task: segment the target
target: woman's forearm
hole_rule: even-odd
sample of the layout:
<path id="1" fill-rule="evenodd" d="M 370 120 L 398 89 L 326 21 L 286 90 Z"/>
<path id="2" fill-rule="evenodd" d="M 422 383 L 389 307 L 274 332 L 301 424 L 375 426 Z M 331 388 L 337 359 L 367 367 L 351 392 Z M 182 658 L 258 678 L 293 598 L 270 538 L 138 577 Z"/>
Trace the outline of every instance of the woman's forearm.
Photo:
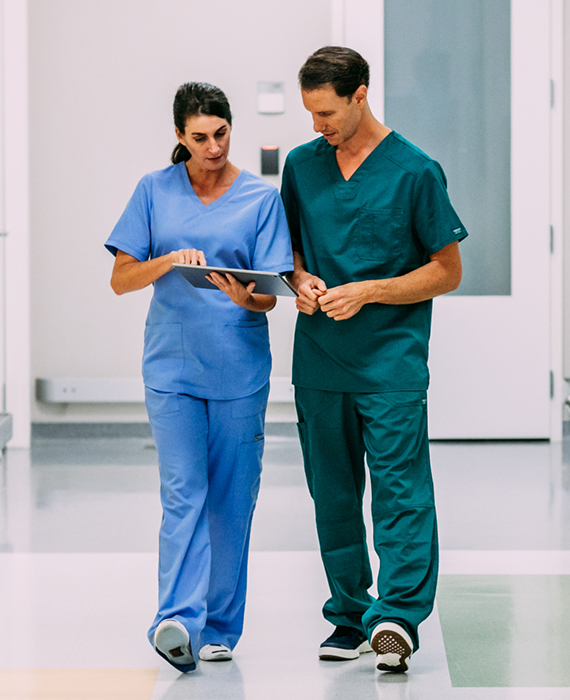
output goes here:
<path id="1" fill-rule="evenodd" d="M 261 312 L 267 312 L 271 310 L 275 307 L 277 300 L 276 296 L 271 295 L 259 294 L 251 294 L 251 299 L 245 307 L 246 308 L 252 311 Z"/>
<path id="2" fill-rule="evenodd" d="M 111 286 L 117 295 L 145 288 L 171 270 L 173 263 L 177 263 L 197 265 L 206 265 L 206 260 L 203 251 L 195 249 L 181 249 L 165 255 L 145 261 L 139 261 L 131 255 L 119 250 L 117 254 L 111 280 Z"/>
<path id="3" fill-rule="evenodd" d="M 111 286 L 114 292 L 119 295 L 145 288 L 172 269 L 173 257 L 172 253 L 142 262 L 131 256 L 121 251 L 118 251 L 111 279 Z"/>

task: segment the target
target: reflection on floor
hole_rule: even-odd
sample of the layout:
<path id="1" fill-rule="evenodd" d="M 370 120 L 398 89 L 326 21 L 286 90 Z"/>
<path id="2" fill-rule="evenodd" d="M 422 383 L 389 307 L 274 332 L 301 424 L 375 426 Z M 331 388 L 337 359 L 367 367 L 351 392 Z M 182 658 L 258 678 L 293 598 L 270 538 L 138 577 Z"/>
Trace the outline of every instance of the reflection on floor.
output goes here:
<path id="1" fill-rule="evenodd" d="M 297 439 L 284 432 L 268 437 L 261 494 L 254 522 L 246 628 L 232 663 L 200 664 L 196 672 L 182 677 L 157 656 L 146 641 L 145 630 L 153 616 L 156 593 L 156 543 L 160 514 L 155 449 L 146 439 L 37 440 L 31 451 L 9 450 L 3 461 L 0 501 L 0 700 L 94 699 L 127 700 L 266 700 L 335 700 L 441 700 L 570 700 L 570 461 L 561 445 L 536 442 L 508 443 L 433 443 L 432 451 L 443 556 L 437 609 L 421 628 L 422 647 L 413 657 L 409 675 L 394 676 L 375 672 L 372 653 L 347 663 L 319 662 L 315 649 L 331 630 L 319 612 L 328 592 L 317 549 L 311 502 L 306 489 Z"/>

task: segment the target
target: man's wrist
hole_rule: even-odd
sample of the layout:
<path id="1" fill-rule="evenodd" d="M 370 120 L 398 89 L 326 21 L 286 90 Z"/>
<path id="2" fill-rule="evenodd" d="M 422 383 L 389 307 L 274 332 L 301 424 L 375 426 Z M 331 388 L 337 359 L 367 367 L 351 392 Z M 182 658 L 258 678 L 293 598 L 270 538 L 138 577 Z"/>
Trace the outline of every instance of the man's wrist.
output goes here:
<path id="1" fill-rule="evenodd" d="M 388 280 L 382 279 L 378 280 L 371 280 L 364 282 L 365 288 L 364 294 L 366 299 L 364 303 L 385 303 L 385 293 Z"/>
<path id="2" fill-rule="evenodd" d="M 289 276 L 289 280 L 296 290 L 298 290 L 299 286 L 307 279 L 313 276 L 305 270 L 299 269 L 292 272 Z"/>

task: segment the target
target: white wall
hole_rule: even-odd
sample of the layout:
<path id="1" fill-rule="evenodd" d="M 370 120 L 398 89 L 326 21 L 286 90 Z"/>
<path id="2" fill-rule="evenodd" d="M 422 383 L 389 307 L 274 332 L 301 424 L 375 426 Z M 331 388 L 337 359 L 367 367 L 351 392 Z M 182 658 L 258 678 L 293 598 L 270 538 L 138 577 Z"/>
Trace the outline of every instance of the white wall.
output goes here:
<path id="1" fill-rule="evenodd" d="M 258 173 L 260 145 L 270 142 L 280 145 L 282 159 L 291 147 L 313 137 L 308 116 L 302 108 L 296 85 L 296 73 L 304 58 L 331 37 L 330 11 L 343 0 L 292 0 L 286 4 L 272 0 L 211 0 L 207 3 L 171 0 L 28 0 L 29 17 L 32 285 L 32 376 L 135 376 L 139 375 L 143 324 L 149 297 L 148 291 L 116 298 L 107 285 L 113 260 L 101 247 L 142 173 L 167 165 L 173 141 L 170 106 L 177 85 L 193 79 L 210 81 L 228 91 L 235 117 L 231 158 L 240 166 Z M 33 421 L 145 420 L 143 406 L 49 406 L 33 403 Z M 270 316 L 275 375 L 288 375 L 294 311 L 291 302 L 284 299 Z M 255 113 L 255 93 L 257 80 L 285 80 L 287 93 L 286 113 L 281 116 L 262 116 Z M 564 294 L 564 376 L 570 377 L 570 187 L 564 186 L 565 289 Z M 565 44 L 565 126 L 570 116 L 570 0 L 564 0 Z M 564 156 L 565 184 L 570 170 L 570 130 L 565 129 Z M 7 4 L 25 5 L 24 0 L 2 0 Z M 26 367 L 26 356 L 19 358 L 20 367 Z"/>
<path id="2" fill-rule="evenodd" d="M 211 0 L 205 3 L 178 0 L 29 0 L 29 31 L 32 323 L 32 377 L 69 376 L 139 376 L 144 321 L 151 290 L 116 298 L 108 285 L 113 260 L 102 244 L 119 217 L 139 178 L 147 171 L 167 166 L 175 141 L 170 109 L 176 88 L 185 81 L 196 80 L 214 83 L 227 92 L 234 115 L 231 160 L 239 166 L 259 174 L 259 148 L 265 143 L 279 144 L 282 161 L 291 148 L 314 137 L 309 116 L 302 107 L 295 76 L 304 59 L 318 47 L 330 42 L 330 0 L 288 0 Z M 86 405 L 50 406 L 33 402 L 33 421 L 145 420 L 144 407 L 123 405 L 94 406 Z M 270 318 L 275 375 L 290 375 L 290 353 L 295 312 L 293 302 L 282 298 Z M 286 81 L 286 113 L 272 116 L 256 114 L 256 84 L 258 80 Z"/>

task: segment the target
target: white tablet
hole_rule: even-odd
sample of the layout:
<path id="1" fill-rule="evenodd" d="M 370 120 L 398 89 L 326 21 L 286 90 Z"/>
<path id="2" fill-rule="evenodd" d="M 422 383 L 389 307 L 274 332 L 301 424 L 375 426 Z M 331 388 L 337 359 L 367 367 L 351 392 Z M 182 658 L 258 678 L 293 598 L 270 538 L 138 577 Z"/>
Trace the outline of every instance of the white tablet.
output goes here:
<path id="1" fill-rule="evenodd" d="M 173 267 L 194 287 L 209 289 L 219 289 L 205 278 L 210 272 L 216 272 L 222 275 L 228 273 L 245 285 L 252 281 L 256 283 L 254 293 L 283 296 L 298 296 L 296 291 L 283 274 L 269 272 L 196 265 L 174 263 Z"/>

